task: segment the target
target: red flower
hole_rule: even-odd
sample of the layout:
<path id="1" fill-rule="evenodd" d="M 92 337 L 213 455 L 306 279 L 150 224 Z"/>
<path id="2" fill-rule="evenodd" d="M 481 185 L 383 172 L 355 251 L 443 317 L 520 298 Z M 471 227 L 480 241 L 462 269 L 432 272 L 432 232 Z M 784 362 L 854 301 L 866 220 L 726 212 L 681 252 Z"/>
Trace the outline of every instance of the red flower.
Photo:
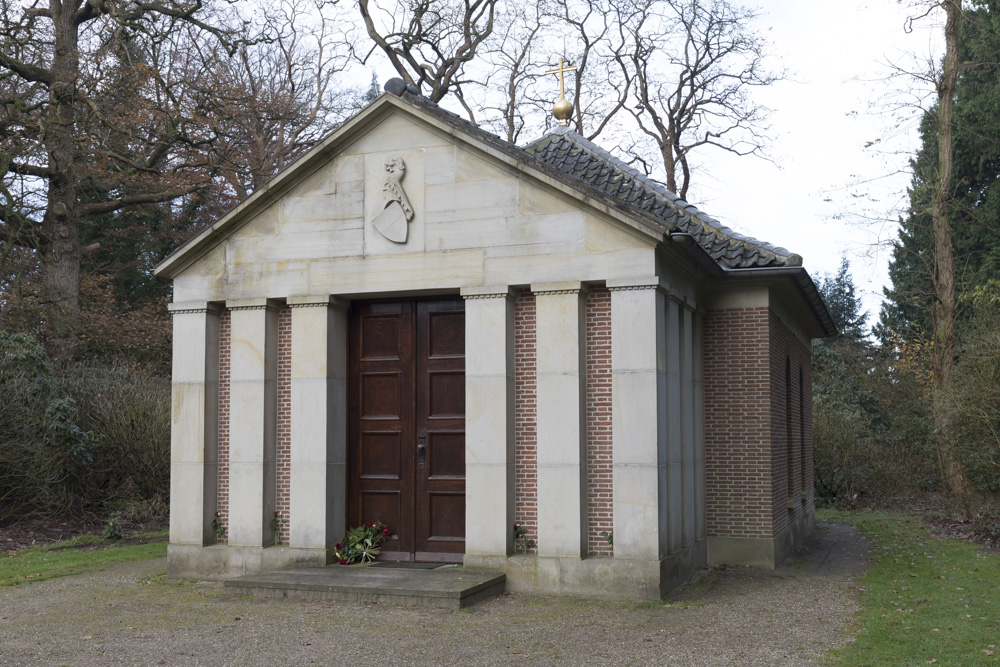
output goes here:
<path id="1" fill-rule="evenodd" d="M 339 565 L 348 565 L 347 561 L 343 559 L 340 559 L 339 561 Z"/>
<path id="2" fill-rule="evenodd" d="M 383 527 L 382 532 L 383 536 L 389 537 L 391 534 L 390 528 L 389 530 L 388 527 Z"/>
<path id="3" fill-rule="evenodd" d="M 336 544 L 335 545 L 335 549 L 339 551 L 342 547 L 343 546 L 339 543 L 338 543 Z"/>

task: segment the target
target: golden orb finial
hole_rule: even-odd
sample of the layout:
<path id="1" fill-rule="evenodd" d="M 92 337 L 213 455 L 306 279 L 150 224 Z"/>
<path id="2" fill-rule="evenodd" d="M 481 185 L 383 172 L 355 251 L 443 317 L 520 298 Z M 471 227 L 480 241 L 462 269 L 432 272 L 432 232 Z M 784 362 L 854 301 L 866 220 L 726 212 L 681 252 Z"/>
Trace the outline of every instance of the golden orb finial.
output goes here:
<path id="1" fill-rule="evenodd" d="M 573 108 L 573 104 L 565 98 L 564 87 L 564 73 L 568 71 L 573 71 L 578 68 L 575 66 L 563 66 L 563 57 L 559 56 L 558 67 L 545 72 L 545 74 L 558 74 L 560 82 L 560 98 L 555 104 L 552 111 L 553 115 L 559 122 L 560 126 L 566 126 L 572 115 Z"/>

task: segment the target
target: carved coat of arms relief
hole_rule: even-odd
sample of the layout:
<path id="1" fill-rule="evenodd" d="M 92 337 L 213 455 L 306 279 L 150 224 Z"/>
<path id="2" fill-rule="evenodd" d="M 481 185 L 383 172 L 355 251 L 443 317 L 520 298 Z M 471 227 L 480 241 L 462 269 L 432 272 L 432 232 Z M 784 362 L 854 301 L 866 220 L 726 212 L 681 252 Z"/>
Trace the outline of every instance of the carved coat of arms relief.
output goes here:
<path id="1" fill-rule="evenodd" d="M 414 212 L 402 186 L 402 181 L 405 175 L 405 164 L 402 158 L 395 157 L 385 160 L 384 167 L 386 174 L 383 186 L 384 206 L 382 210 L 372 221 L 375 229 L 387 239 L 395 243 L 402 244 L 406 242 L 408 234 L 408 224 L 413 218 Z"/>

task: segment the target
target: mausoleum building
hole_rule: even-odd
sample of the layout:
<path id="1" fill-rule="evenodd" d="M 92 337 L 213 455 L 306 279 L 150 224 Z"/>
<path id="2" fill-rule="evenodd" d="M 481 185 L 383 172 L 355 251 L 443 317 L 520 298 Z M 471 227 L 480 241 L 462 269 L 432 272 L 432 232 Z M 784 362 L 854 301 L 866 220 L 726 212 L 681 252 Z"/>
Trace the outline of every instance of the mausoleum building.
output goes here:
<path id="1" fill-rule="evenodd" d="M 774 567 L 790 554 L 814 525 L 810 339 L 834 334 L 834 326 L 798 254 L 736 233 L 564 126 L 517 148 L 397 85 L 352 118 L 295 163 L 161 263 L 156 273 L 173 280 L 173 398 L 169 573 L 174 576 L 227 577 L 274 568 L 331 564 L 333 548 L 349 527 L 379 519 L 393 530 L 380 558 L 453 563 L 506 572 L 508 590 L 656 598 L 708 563 Z M 514 523 L 527 531 L 515 541 Z"/>

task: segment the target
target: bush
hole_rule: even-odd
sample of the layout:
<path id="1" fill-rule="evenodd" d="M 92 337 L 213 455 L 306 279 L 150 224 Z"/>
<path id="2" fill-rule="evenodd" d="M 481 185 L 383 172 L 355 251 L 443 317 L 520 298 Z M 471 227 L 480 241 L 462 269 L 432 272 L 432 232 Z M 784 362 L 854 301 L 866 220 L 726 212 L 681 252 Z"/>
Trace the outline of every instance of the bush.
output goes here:
<path id="1" fill-rule="evenodd" d="M 153 507 L 165 507 L 169 476 L 169 382 L 136 368 L 78 367 L 61 373 L 45 362 L 44 351 L 30 335 L 0 333 L 0 468 L 0 525 L 22 517 L 96 510 L 115 500 L 125 500 Z"/>
<path id="2" fill-rule="evenodd" d="M 956 450 L 975 489 L 982 492 L 1000 493 L 1000 282 L 991 281 L 978 289 L 969 299 L 975 311 L 971 324 L 960 341 L 959 357 L 954 374 L 954 391 L 950 399 L 950 409 L 956 418 Z"/>
<path id="3" fill-rule="evenodd" d="M 842 339 L 833 341 L 816 341 L 813 346 L 814 454 L 816 489 L 819 498 L 831 504 L 851 507 L 859 497 L 883 497 L 933 490 L 940 479 L 930 435 L 930 421 L 925 392 L 912 374 L 903 372 L 881 351 L 863 340 Z"/>

